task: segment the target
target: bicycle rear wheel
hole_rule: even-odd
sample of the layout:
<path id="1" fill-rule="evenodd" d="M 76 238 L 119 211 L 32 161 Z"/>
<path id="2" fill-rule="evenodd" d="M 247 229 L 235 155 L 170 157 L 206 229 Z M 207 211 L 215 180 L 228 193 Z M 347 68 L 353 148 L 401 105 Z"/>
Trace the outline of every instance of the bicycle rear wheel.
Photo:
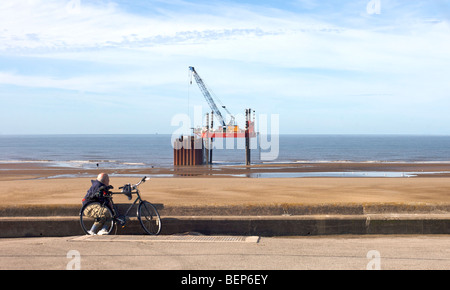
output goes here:
<path id="1" fill-rule="evenodd" d="M 113 230 L 114 224 L 113 214 L 111 210 L 108 206 L 100 204 L 99 202 L 89 202 L 82 207 L 80 211 L 80 220 L 81 226 L 85 234 L 92 235 L 96 235 L 101 229 L 103 234 L 109 234 Z"/>
<path id="2" fill-rule="evenodd" d="M 150 203 L 146 201 L 144 201 L 139 204 L 138 211 L 138 218 L 141 224 L 141 225 L 146 232 L 151 235 L 157 235 L 160 233 L 161 227 L 161 220 L 158 212 L 154 206 Z"/>

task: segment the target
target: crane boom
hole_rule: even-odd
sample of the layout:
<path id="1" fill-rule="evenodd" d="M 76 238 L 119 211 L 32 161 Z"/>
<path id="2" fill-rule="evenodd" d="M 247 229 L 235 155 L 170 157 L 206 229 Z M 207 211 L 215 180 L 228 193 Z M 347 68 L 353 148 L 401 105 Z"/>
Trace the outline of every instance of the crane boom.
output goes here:
<path id="1" fill-rule="evenodd" d="M 206 100 L 212 110 L 216 116 L 225 128 L 226 124 L 225 121 L 220 111 L 214 101 L 209 91 L 201 78 L 196 71 L 194 67 L 190 66 L 189 68 L 193 75 L 196 81 Z"/>

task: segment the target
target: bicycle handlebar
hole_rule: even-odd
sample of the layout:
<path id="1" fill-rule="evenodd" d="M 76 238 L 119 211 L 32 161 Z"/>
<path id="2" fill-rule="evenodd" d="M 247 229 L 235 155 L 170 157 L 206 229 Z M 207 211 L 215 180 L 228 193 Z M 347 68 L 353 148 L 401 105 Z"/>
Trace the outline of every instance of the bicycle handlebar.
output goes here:
<path id="1" fill-rule="evenodd" d="M 150 177 L 144 176 L 139 182 L 131 187 L 132 190 L 136 189 L 140 184 L 146 182 L 144 181 L 150 180 Z M 123 186 L 121 187 L 119 187 L 119 189 L 123 189 L 125 187 Z"/>
<path id="2" fill-rule="evenodd" d="M 144 176 L 139 183 L 134 186 L 136 187 L 140 185 L 140 184 L 150 179 L 149 177 L 145 176 Z"/>

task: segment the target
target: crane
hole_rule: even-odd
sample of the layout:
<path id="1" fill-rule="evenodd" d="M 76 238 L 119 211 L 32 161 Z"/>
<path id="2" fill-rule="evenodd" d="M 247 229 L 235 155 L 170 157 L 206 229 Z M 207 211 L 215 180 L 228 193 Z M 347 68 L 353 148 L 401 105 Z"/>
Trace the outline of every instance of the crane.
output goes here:
<path id="1" fill-rule="evenodd" d="M 214 101 L 214 100 L 211 94 L 200 76 L 199 76 L 194 67 L 190 66 L 189 68 L 191 72 L 191 77 L 193 75 L 199 87 L 205 98 L 211 109 L 219 120 L 225 131 L 227 126 L 227 125 L 221 112 Z M 222 105 L 222 107 L 227 113 L 231 118 L 230 122 L 229 122 L 228 126 L 233 126 L 235 123 L 235 117 L 228 111 L 226 107 Z M 192 84 L 192 77 L 190 83 Z"/>

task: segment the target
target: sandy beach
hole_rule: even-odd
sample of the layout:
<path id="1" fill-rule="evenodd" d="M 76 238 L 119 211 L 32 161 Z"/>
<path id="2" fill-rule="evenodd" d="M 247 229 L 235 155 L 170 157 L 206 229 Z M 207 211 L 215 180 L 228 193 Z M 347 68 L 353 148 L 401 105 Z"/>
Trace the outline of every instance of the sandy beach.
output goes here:
<path id="1" fill-rule="evenodd" d="M 174 206 L 183 205 L 253 205 L 296 204 L 364 204 L 373 203 L 446 204 L 450 203 L 450 164 L 442 163 L 408 164 L 386 163 L 353 163 L 279 164 L 246 166 L 161 168 L 115 169 L 110 170 L 51 167 L 36 163 L 20 163 L 16 164 L 0 164 L 0 205 L 7 206 L 46 204 L 79 204 L 91 182 L 101 170 L 111 175 L 111 183 L 116 189 L 126 183 L 136 183 L 144 175 L 155 177 L 140 187 L 143 197 L 151 202 Z M 413 177 L 367 177 L 352 177 L 352 172 L 415 172 Z M 288 175 L 303 172 L 335 172 L 342 173 L 343 177 L 315 177 L 293 178 Z M 277 174 L 285 173 L 286 178 L 258 178 L 259 174 Z"/>

